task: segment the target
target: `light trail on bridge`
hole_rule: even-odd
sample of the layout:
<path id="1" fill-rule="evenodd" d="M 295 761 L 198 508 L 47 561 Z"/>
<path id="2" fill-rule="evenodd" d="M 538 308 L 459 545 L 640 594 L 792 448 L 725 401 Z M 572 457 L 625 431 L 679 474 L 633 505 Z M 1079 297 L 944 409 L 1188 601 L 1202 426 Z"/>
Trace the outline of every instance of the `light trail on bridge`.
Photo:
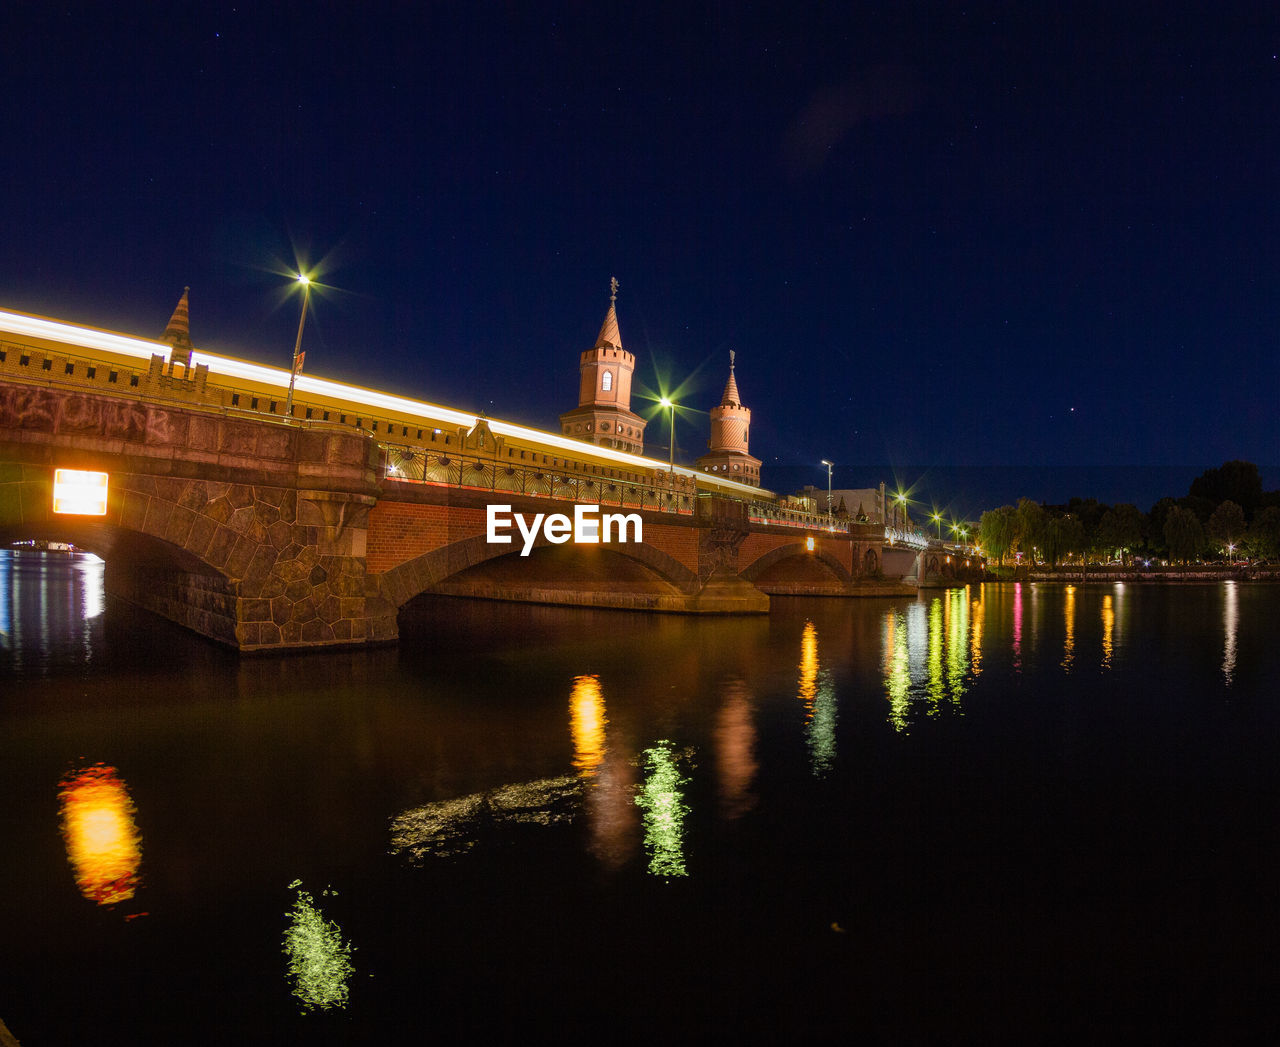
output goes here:
<path id="1" fill-rule="evenodd" d="M 771 497 L 771 492 L 712 474 L 639 456 L 505 421 L 484 418 L 493 434 L 542 445 L 580 457 L 589 456 L 637 469 L 670 472 L 747 498 Z M 0 310 L 0 333 L 88 348 L 149 362 L 155 355 L 168 359 L 172 348 L 164 341 L 136 338 L 46 318 Z M 382 410 L 433 423 L 442 422 L 471 429 L 485 416 L 303 374 L 296 376 L 295 391 Z M 290 383 L 289 370 L 197 350 L 191 354 L 191 367 L 206 366 L 211 374 L 287 391 Z"/>

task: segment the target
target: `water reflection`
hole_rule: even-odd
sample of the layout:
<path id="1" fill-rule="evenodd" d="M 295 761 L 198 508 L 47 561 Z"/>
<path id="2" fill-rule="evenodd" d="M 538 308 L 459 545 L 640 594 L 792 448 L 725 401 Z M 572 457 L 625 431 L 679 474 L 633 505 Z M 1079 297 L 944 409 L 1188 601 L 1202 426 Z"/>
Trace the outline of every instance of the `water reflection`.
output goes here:
<path id="1" fill-rule="evenodd" d="M 1061 664 L 1065 672 L 1070 673 L 1074 659 L 1075 635 L 1075 600 L 1076 588 L 1072 585 L 1066 585 L 1064 592 L 1063 610 L 1065 627 L 1064 649 L 1063 658 Z"/>
<path id="2" fill-rule="evenodd" d="M 1018 582 L 1014 584 L 1013 606 L 1012 637 L 1013 666 L 1016 672 L 1020 672 L 1022 667 L 1022 640 L 1023 616 L 1022 583 Z"/>
<path id="3" fill-rule="evenodd" d="M 403 812 L 391 823 L 391 842 L 394 853 L 406 853 L 415 859 L 453 856 L 471 849 L 481 835 L 497 826 L 523 824 L 549 825 L 573 820 L 582 797 L 583 781 L 577 774 L 506 785 L 479 793 L 431 803 Z"/>
<path id="4" fill-rule="evenodd" d="M 978 598 L 972 601 L 972 610 L 970 634 L 970 669 L 972 676 L 976 678 L 981 672 L 983 631 L 985 618 L 986 585 L 978 585 Z"/>
<path id="5" fill-rule="evenodd" d="M 985 594 L 970 604 L 970 589 L 954 589 L 898 610 L 887 612 L 882 620 L 882 665 L 885 689 L 889 704 L 888 721 L 897 731 L 906 732 L 912 723 L 912 702 L 922 702 L 926 715 L 937 716 L 944 710 L 953 715 L 962 712 L 961 701 L 981 661 Z"/>
<path id="6" fill-rule="evenodd" d="M 355 972 L 350 959 L 352 945 L 344 941 L 339 926 L 325 917 L 310 894 L 301 888 L 301 880 L 296 880 L 288 886 L 298 891 L 294 904 L 288 915 L 289 923 L 284 933 L 284 952 L 288 956 L 287 975 L 293 984 L 293 994 L 301 1001 L 304 1012 L 345 1007 L 348 1001 L 350 976 Z M 321 896 L 332 896 L 337 893 L 327 888 Z"/>
<path id="7" fill-rule="evenodd" d="M 1238 617 L 1238 595 L 1237 582 L 1227 580 L 1224 584 L 1224 606 L 1223 615 L 1224 637 L 1224 650 L 1222 666 L 1222 672 L 1225 684 L 1231 686 L 1235 672 L 1237 647 Z"/>
<path id="8" fill-rule="evenodd" d="M 60 662 L 89 663 L 100 638 L 101 617 L 105 608 L 104 581 L 105 562 L 92 554 L 27 550 L 0 550 L 0 648 L 7 650 L 19 669 L 31 658 L 39 670 Z"/>
<path id="9" fill-rule="evenodd" d="M 1114 647 L 1115 612 L 1113 606 L 1113 598 L 1111 594 L 1104 594 L 1102 599 L 1101 618 L 1103 631 L 1102 636 L 1102 668 L 1111 669 Z"/>
<path id="10" fill-rule="evenodd" d="M 138 886 L 141 857 L 141 837 L 134 821 L 135 810 L 125 784 L 114 767 L 98 764 L 69 774 L 59 785 L 62 835 L 77 884 L 84 897 L 101 905 L 114 905 L 132 898 Z"/>
<path id="11" fill-rule="evenodd" d="M 837 704 L 830 672 L 821 671 L 818 655 L 818 636 L 816 627 L 812 621 L 806 621 L 801 640 L 801 655 L 799 670 L 798 696 L 806 710 L 805 731 L 812 773 L 818 777 L 824 776 L 834 764 L 836 749 L 835 732 L 837 716 Z"/>
<path id="12" fill-rule="evenodd" d="M 598 676 L 590 675 L 575 677 L 570 698 L 570 725 L 574 748 L 573 765 L 584 778 L 595 774 L 603 761 L 606 752 L 605 739 L 606 720 L 603 697 Z"/>
<path id="13" fill-rule="evenodd" d="M 721 808 L 726 818 L 735 819 L 753 808 L 756 801 L 751 789 L 758 767 L 755 755 L 756 734 L 750 697 L 745 681 L 735 677 L 725 681 L 721 690 L 721 705 L 718 711 L 715 731 L 717 775 Z"/>
<path id="14" fill-rule="evenodd" d="M 892 612 L 886 615 L 884 631 L 884 663 L 886 678 L 886 686 L 889 702 L 889 721 L 897 731 L 905 731 L 908 726 L 907 712 L 910 698 L 911 681 L 910 676 L 907 637 L 903 615 Z"/>
<path id="15" fill-rule="evenodd" d="M 964 589 L 956 589 L 948 591 L 947 640 L 947 683 L 951 702 L 958 710 L 960 697 L 965 693 L 964 677 L 968 669 L 967 648 L 970 641 L 968 587 Z"/>
<path id="16" fill-rule="evenodd" d="M 935 596 L 930 603 L 928 618 L 928 686 L 927 691 L 930 703 L 930 714 L 935 713 L 945 694 L 945 687 L 942 674 L 944 630 L 942 618 L 943 601 Z"/>
<path id="17" fill-rule="evenodd" d="M 642 809 L 645 847 L 649 857 L 648 871 L 655 876 L 670 877 L 687 875 L 684 853 L 685 818 L 689 811 L 682 794 L 687 780 L 681 775 L 678 765 L 679 758 L 671 742 L 663 740 L 643 752 L 645 780 L 634 802 Z"/>

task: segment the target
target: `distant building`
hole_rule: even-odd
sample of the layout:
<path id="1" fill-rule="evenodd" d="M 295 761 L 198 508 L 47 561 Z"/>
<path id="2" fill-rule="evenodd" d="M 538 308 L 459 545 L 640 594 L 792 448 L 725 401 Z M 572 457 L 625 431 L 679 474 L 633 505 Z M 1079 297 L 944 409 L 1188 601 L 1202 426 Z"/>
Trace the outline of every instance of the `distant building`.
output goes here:
<path id="1" fill-rule="evenodd" d="M 735 353 L 730 350 L 730 373 L 720 404 L 710 411 L 711 427 L 708 452 L 696 460 L 697 469 L 717 474 L 754 487 L 760 487 L 760 460 L 750 455 L 748 449 L 751 412 L 741 401 L 736 382 L 734 366 Z"/>
<path id="2" fill-rule="evenodd" d="M 632 378 L 635 364 L 634 354 L 623 350 L 616 313 L 617 279 L 611 281 L 611 299 L 605 319 L 593 347 L 580 354 L 579 406 L 559 416 L 563 436 L 642 456 L 644 449 L 643 437 L 646 421 L 630 410 Z"/>
<path id="3" fill-rule="evenodd" d="M 891 499 L 886 500 L 885 487 L 883 483 L 877 488 L 851 489 L 832 489 L 831 494 L 831 511 L 839 516 L 839 508 L 843 502 L 848 520 L 857 522 L 860 516 L 865 516 L 867 522 L 895 526 L 909 531 L 913 526 L 906 507 L 896 507 Z M 827 489 L 811 485 L 807 485 L 793 497 L 810 501 L 814 507 L 812 511 L 823 513 L 827 511 Z M 889 508 L 886 517 L 886 504 Z"/>

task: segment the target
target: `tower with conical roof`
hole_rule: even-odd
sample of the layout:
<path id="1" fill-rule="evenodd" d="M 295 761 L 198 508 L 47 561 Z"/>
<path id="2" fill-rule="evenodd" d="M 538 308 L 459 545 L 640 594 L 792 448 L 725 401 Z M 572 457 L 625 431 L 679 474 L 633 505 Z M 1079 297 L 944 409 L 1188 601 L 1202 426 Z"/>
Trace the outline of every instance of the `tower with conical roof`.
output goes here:
<path id="1" fill-rule="evenodd" d="M 731 349 L 729 377 L 720 404 L 710 411 L 711 427 L 708 452 L 697 459 L 697 468 L 755 487 L 760 487 L 760 460 L 749 454 L 749 434 L 751 411 L 742 404 L 735 377 L 735 354 Z"/>
<path id="2" fill-rule="evenodd" d="M 189 287 L 184 287 L 183 293 L 160 340 L 170 345 L 170 363 L 177 362 L 182 364 L 185 370 L 190 370 L 193 347 L 189 333 Z"/>
<path id="3" fill-rule="evenodd" d="M 622 347 L 616 312 L 617 280 L 612 278 L 609 307 L 594 346 L 580 354 L 579 406 L 559 416 L 564 436 L 636 454 L 643 454 L 643 437 L 646 421 L 631 411 L 630 402 L 634 356 Z"/>

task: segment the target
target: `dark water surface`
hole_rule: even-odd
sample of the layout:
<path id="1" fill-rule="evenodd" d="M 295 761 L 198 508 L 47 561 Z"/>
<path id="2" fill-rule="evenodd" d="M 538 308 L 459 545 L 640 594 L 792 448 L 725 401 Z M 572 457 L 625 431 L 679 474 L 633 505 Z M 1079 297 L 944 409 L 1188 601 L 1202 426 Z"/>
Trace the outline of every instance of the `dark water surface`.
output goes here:
<path id="1" fill-rule="evenodd" d="M 810 1032 L 844 1040 L 1037 1039 L 1062 1026 L 1140 1034 L 1214 1022 L 1216 1042 L 1275 1030 L 1280 906 L 1279 588 L 1238 584 L 1160 588 L 985 585 L 891 601 L 779 600 L 768 618 L 705 620 L 425 598 L 409 609 L 399 648 L 245 660 L 101 596 L 101 564 L 66 556 L 0 552 L 0 771 L 4 835 L 0 876 L 0 1016 L 23 1043 L 407 1042 L 582 1037 L 685 1041 L 717 1033 L 756 1043 Z"/>

